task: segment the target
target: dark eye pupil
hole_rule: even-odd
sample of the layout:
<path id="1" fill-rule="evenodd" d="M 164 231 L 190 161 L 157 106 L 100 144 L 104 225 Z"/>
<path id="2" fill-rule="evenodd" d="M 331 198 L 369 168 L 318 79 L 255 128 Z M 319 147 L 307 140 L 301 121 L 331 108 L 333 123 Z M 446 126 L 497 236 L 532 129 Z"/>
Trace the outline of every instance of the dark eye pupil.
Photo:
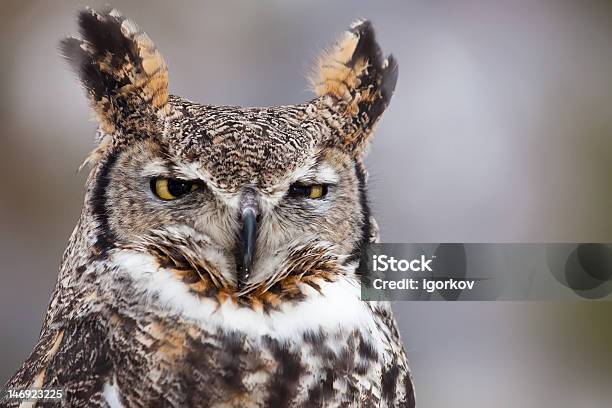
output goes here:
<path id="1" fill-rule="evenodd" d="M 311 198 L 316 199 L 324 197 L 327 193 L 328 189 L 328 185 L 311 185 L 293 184 L 289 189 L 289 196 L 296 198 Z"/>
<path id="2" fill-rule="evenodd" d="M 192 183 L 188 181 L 184 181 L 175 179 L 169 179 L 167 184 L 169 193 L 176 197 L 178 197 L 188 193 L 191 191 Z"/>
<path id="3" fill-rule="evenodd" d="M 290 191 L 289 192 L 291 196 L 296 197 L 305 197 L 309 196 L 311 191 L 311 187 L 309 186 L 298 185 L 294 185 L 290 187 Z"/>

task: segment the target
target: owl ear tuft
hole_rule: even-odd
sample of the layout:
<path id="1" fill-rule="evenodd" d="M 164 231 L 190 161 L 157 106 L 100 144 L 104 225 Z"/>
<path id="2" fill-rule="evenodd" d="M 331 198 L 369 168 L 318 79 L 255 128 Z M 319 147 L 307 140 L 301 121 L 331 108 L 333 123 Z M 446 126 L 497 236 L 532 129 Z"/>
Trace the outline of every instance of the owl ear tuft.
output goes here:
<path id="1" fill-rule="evenodd" d="M 366 141 L 374 126 L 390 102 L 398 77 L 398 66 L 392 54 L 385 58 L 376 40 L 374 28 L 369 20 L 354 22 L 332 49 L 323 53 L 318 62 L 318 70 L 310 80 L 316 95 L 321 98 L 331 98 L 331 106 L 340 116 L 339 129 L 345 145 L 355 150 L 362 150 Z"/>
<path id="2" fill-rule="evenodd" d="M 79 13 L 78 20 L 81 39 L 70 37 L 62 41 L 60 46 L 61 52 L 78 76 L 86 91 L 102 131 L 109 135 L 119 131 L 124 134 L 139 132 L 151 124 L 144 124 L 146 120 L 168 112 L 168 74 L 164 60 L 152 41 L 136 24 L 122 16 L 115 10 L 109 10 L 99 13 L 89 8 Z"/>

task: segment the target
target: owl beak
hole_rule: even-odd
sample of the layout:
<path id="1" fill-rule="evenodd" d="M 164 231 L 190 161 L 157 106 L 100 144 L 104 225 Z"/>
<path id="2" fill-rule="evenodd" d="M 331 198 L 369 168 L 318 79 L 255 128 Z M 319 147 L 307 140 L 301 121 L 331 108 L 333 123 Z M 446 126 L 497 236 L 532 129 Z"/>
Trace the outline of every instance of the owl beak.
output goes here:
<path id="1" fill-rule="evenodd" d="M 239 287 L 243 287 L 247 281 L 251 274 L 256 248 L 257 221 L 258 213 L 258 207 L 255 198 L 255 193 L 249 190 L 245 192 L 241 205 L 241 220 L 242 226 L 239 237 L 237 263 L 237 278 Z"/>

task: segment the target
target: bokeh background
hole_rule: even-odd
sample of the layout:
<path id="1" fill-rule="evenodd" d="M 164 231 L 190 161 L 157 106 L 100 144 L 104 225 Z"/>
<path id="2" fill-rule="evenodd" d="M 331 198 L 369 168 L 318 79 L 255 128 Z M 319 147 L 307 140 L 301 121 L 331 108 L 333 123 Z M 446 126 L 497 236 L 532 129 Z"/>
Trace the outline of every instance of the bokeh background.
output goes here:
<path id="1" fill-rule="evenodd" d="M 338 34 L 355 19 L 365 17 L 374 20 L 383 49 L 396 55 L 400 65 L 400 77 L 393 100 L 379 127 L 368 159 L 372 202 L 386 242 L 495 242 L 612 241 L 612 8 L 610 2 L 518 1 L 290 1 L 173 1 L 110 2 L 145 28 L 168 60 L 172 93 L 210 104 L 269 105 L 296 103 L 311 97 L 304 78 L 320 49 L 331 44 Z M 59 38 L 76 31 L 75 13 L 86 4 L 101 7 L 107 2 L 29 1 L 4 0 L 0 20 L 1 73 L 0 78 L 0 188 L 0 384 L 8 379 L 35 344 L 63 250 L 81 208 L 85 175 L 75 171 L 93 145 L 95 125 L 82 92 L 56 50 Z M 418 402 L 420 407 L 608 407 L 612 405 L 612 308 L 610 303 L 567 302 L 527 303 L 514 302 L 434 303 L 403 302 L 395 306 L 415 378 Z"/>

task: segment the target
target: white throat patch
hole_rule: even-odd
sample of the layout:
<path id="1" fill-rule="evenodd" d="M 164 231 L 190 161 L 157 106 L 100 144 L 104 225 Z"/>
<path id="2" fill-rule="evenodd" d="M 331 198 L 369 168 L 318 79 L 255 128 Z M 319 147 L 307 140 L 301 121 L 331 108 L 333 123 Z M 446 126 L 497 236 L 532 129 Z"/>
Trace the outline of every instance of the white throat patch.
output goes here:
<path id="1" fill-rule="evenodd" d="M 226 330 L 236 330 L 251 336 L 268 336 L 282 340 L 301 338 L 305 332 L 322 330 L 326 332 L 351 331 L 359 328 L 366 336 L 370 337 L 375 345 L 380 345 L 375 324 L 371 310 L 360 298 L 360 289 L 358 281 L 354 278 L 341 278 L 334 282 L 325 282 L 321 285 L 321 294 L 310 286 L 304 285 L 306 299 L 298 303 L 288 303 L 277 310 L 266 313 L 237 305 L 230 301 L 219 304 L 216 300 L 201 298 L 190 292 L 188 287 L 169 271 L 158 266 L 153 256 L 133 251 L 123 250 L 111 255 L 111 262 L 118 267 L 116 273 L 127 274 L 133 279 L 137 289 L 143 290 L 148 296 L 147 302 L 156 302 L 158 306 L 195 322 L 204 328 L 213 329 L 221 327 Z"/>

